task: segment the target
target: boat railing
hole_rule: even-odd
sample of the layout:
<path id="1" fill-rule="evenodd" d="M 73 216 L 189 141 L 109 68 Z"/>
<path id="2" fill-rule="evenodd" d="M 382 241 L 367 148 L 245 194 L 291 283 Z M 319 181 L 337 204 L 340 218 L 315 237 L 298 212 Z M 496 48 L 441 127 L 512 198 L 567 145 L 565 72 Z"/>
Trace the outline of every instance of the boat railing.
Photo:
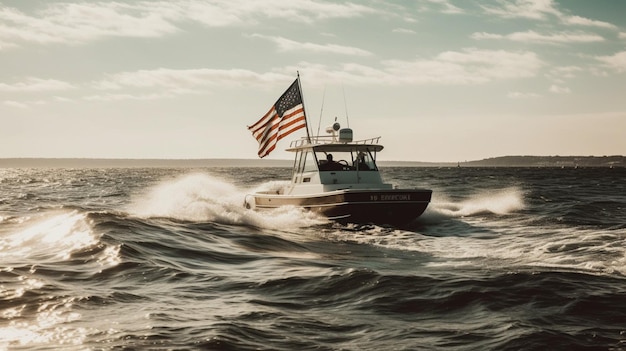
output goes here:
<path id="1" fill-rule="evenodd" d="M 308 138 L 307 137 L 303 137 L 299 139 L 291 141 L 290 147 L 293 148 L 311 144 L 317 145 L 324 144 L 348 144 L 348 142 L 339 141 L 339 139 L 335 136 L 313 136 Z M 361 144 L 365 145 L 372 144 L 378 144 L 381 136 L 371 138 L 359 140 L 349 142 L 349 144 Z"/>

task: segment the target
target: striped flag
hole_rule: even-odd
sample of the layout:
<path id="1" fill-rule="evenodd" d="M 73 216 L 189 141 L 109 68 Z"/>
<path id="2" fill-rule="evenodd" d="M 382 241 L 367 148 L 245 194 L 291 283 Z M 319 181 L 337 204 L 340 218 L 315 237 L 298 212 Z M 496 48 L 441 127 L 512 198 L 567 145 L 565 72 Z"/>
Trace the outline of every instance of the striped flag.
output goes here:
<path id="1" fill-rule="evenodd" d="M 271 108 L 258 122 L 248 128 L 259 143 L 259 147 L 258 154 L 260 158 L 267 156 L 270 152 L 274 150 L 277 142 L 284 137 L 297 130 L 306 127 L 306 121 L 302 97 L 299 86 L 299 82 L 297 78 Z"/>

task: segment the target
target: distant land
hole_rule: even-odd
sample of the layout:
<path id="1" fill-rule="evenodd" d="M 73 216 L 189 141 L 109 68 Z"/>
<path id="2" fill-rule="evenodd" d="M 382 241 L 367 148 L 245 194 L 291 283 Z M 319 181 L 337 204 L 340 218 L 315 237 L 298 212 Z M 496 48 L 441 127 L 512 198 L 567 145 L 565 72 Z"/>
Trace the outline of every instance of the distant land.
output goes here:
<path id="1" fill-rule="evenodd" d="M 626 156 L 613 155 L 613 156 L 523 156 L 507 156 L 484 159 L 478 161 L 462 162 L 460 166 L 479 167 L 626 167 Z"/>
<path id="2" fill-rule="evenodd" d="M 237 167 L 290 167 L 294 164 L 292 160 L 230 159 L 100 159 L 78 158 L 5 158 L 0 160 L 0 168 L 147 168 L 151 167 L 172 168 Z M 626 167 L 626 156 L 505 156 L 472 161 L 454 162 L 385 161 L 380 161 L 379 166 L 384 167 L 557 167 L 561 168 L 576 167 Z"/>

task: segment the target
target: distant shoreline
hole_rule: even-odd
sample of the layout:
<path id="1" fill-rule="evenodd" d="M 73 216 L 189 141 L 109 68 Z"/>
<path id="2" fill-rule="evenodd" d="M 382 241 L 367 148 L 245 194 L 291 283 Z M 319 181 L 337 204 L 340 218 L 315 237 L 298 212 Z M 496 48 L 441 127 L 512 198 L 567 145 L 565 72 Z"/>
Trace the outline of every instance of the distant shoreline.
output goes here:
<path id="1" fill-rule="evenodd" d="M 288 160 L 236 159 L 117 159 L 95 158 L 0 158 L 0 168 L 195 168 L 218 167 L 292 167 L 294 161 Z M 430 162 L 408 161 L 379 161 L 380 167 L 555 167 L 564 168 L 587 167 L 626 167 L 626 156 L 505 156 L 473 161 L 457 162 Z"/>

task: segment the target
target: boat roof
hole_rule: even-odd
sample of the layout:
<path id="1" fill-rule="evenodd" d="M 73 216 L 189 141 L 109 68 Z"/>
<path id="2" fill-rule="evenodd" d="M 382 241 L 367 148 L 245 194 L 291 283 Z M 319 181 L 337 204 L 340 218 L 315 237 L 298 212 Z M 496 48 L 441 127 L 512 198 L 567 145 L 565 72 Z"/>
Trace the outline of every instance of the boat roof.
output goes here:
<path id="1" fill-rule="evenodd" d="M 348 142 L 344 142 L 338 141 L 336 138 L 321 136 L 319 137 L 304 138 L 293 141 L 290 146 L 286 151 L 295 152 L 306 150 L 312 150 L 316 152 L 338 152 L 365 151 L 378 152 L 384 149 L 382 145 L 378 144 L 380 137 Z"/>

